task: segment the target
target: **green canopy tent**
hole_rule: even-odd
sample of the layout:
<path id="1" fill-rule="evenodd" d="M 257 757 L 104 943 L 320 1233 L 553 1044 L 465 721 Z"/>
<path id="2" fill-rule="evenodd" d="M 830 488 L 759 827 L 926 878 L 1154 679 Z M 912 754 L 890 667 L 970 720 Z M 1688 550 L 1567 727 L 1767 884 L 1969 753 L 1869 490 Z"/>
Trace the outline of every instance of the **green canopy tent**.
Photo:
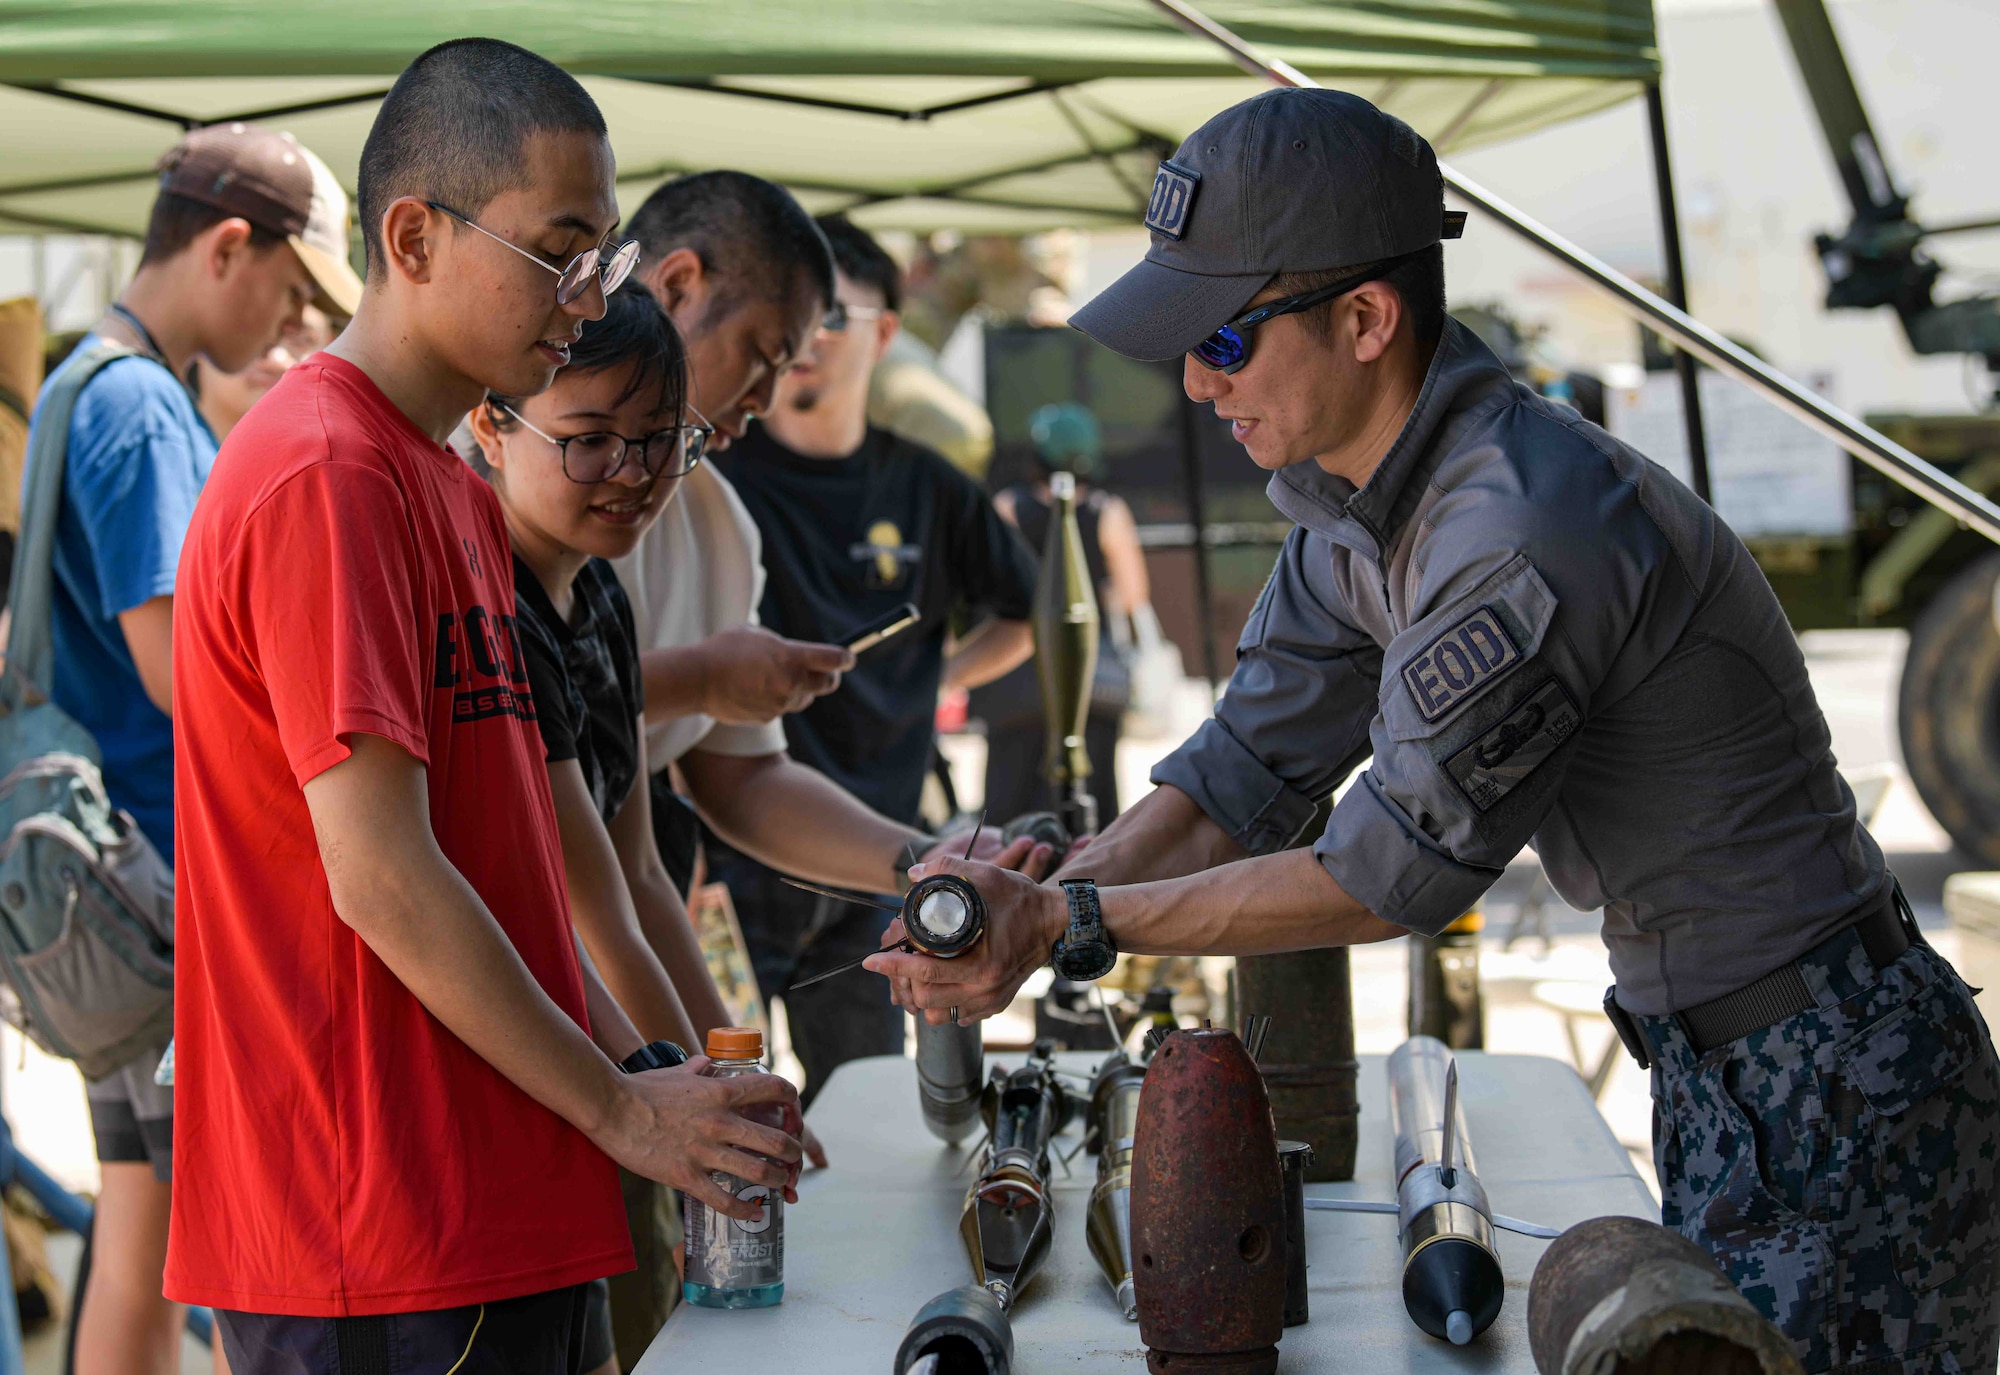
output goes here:
<path id="1" fill-rule="evenodd" d="M 505 38 L 545 54 L 583 78 L 608 118 L 627 212 L 663 180 L 689 170 L 732 166 L 787 184 L 813 212 L 846 211 L 868 228 L 1009 234 L 1057 227 L 1137 226 L 1158 160 L 1215 112 L 1266 87 L 1209 39 L 1184 32 L 1150 0 L 469 0 L 450 5 L 378 0 L 0 0 L 0 232 L 144 232 L 157 158 L 190 126 L 244 118 L 295 133 L 349 185 L 381 95 L 408 60 L 432 44 L 469 33 Z M 1355 90 L 1410 122 L 1444 154 L 1514 136 L 1635 97 L 1659 78 L 1650 0 L 1218 0 L 1208 11 L 1274 55 L 1327 84 Z M 1191 451 L 1186 481 L 1205 662 L 1216 673 L 1200 480 Z"/>
<path id="2" fill-rule="evenodd" d="M 628 210 L 665 177 L 706 167 L 741 167 L 790 185 L 814 211 L 847 210 L 869 227 L 1004 232 L 1135 223 L 1158 160 L 1213 112 L 1263 88 L 1210 43 L 1178 30 L 1145 0 L 516 0 L 426 4 L 402 0 L 0 0 L 0 232 L 142 232 L 156 158 L 187 126 L 248 118 L 293 131 L 350 183 L 377 102 L 398 69 L 429 44 L 467 33 L 507 38 L 548 55 L 583 77 L 607 115 L 620 164 L 621 196 Z M 1658 74 L 1650 0 L 1222 0 L 1214 16 L 1323 82 L 1356 90 L 1405 118 L 1446 153 L 1515 135 L 1632 97 Z"/>

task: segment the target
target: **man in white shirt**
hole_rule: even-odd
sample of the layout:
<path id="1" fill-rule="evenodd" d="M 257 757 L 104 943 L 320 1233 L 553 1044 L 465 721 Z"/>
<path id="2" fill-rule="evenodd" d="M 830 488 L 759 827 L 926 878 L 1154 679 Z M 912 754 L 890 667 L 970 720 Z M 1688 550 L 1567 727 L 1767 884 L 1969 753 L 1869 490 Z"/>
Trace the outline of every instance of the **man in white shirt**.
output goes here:
<path id="1" fill-rule="evenodd" d="M 764 579 L 758 530 L 726 479 L 705 463 L 686 478 L 676 500 L 617 569 L 634 609 L 644 671 L 649 761 L 662 854 L 672 871 L 687 841 L 669 829 L 685 823 L 686 807 L 670 795 L 665 770 L 676 762 L 702 818 L 734 848 L 788 874 L 865 892 L 894 892 L 906 885 L 906 868 L 934 845 L 934 838 L 875 812 L 818 771 L 789 758 L 779 717 L 836 688 L 851 659 L 843 647 L 786 640 L 756 625 Z M 724 447 L 769 407 L 777 380 L 802 354 L 833 301 L 833 263 L 825 240 L 804 210 L 781 187 L 740 172 L 708 172 L 678 179 L 654 191 L 623 230 L 643 246 L 639 278 L 667 310 L 688 346 L 693 401 L 716 432 L 710 448 Z M 980 845 L 1006 866 L 1045 864 L 1023 844 L 1003 856 L 987 838 Z"/>

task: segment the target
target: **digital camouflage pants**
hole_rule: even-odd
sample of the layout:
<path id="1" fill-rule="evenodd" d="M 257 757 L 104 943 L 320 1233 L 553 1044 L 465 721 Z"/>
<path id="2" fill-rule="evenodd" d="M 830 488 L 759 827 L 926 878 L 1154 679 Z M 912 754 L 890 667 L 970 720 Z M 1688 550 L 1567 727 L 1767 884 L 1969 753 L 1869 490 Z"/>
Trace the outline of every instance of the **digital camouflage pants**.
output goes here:
<path id="1" fill-rule="evenodd" d="M 1818 1006 L 1699 1058 L 1673 1018 L 1637 1018 L 1653 1046 L 1654 1148 L 1665 1222 L 1709 1251 L 1746 1296 L 1791 1338 L 1807 1372 L 1849 1375 L 1993 1372 L 2000 1329 L 1996 1292 L 2000 1150 L 2000 1070 L 1991 1038 L 1965 984 L 1947 962 L 1921 942 L 1879 973 L 1849 931 L 1798 962 Z"/>

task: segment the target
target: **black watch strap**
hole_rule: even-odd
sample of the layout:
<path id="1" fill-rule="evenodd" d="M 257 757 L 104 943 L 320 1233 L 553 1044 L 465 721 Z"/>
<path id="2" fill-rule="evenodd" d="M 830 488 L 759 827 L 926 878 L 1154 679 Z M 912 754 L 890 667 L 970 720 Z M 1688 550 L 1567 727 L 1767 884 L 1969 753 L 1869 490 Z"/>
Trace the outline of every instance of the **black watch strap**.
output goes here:
<path id="1" fill-rule="evenodd" d="M 1094 943 L 1104 940 L 1104 930 L 1100 903 L 1095 882 L 1088 877 L 1061 880 L 1068 904 L 1069 922 L 1065 937 L 1065 943 Z"/>
<path id="2" fill-rule="evenodd" d="M 1075 979 L 1094 979 L 1109 973 L 1116 956 L 1116 947 L 1104 925 L 1098 893 L 1094 880 L 1087 878 L 1061 880 L 1067 901 L 1069 925 L 1052 953 L 1052 963 L 1060 976 Z"/>
<path id="3" fill-rule="evenodd" d="M 620 1062 L 618 1067 L 622 1072 L 629 1074 L 674 1067 L 686 1063 L 689 1058 L 685 1050 L 676 1043 L 669 1040 L 657 1040 L 637 1050 Z"/>

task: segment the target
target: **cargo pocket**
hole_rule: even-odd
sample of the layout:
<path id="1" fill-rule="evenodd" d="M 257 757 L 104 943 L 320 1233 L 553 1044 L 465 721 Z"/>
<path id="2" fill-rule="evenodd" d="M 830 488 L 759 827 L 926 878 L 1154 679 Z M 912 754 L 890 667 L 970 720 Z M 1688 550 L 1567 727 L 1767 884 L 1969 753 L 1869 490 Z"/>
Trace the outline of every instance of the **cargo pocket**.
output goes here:
<path id="1" fill-rule="evenodd" d="M 1920 1292 L 1944 1285 L 1992 1250 L 2000 1234 L 1994 1201 L 1996 1155 L 2000 1155 L 2000 1069 L 1967 989 L 1942 961 L 1932 961 L 1929 982 L 1896 1011 L 1868 1026 L 1840 1046 L 1842 1068 L 1870 1107 L 1877 1157 L 1872 1198 L 1862 1204 L 1879 1209 L 1893 1246 L 1896 1271 L 1906 1286 Z"/>
<path id="2" fill-rule="evenodd" d="M 1795 1343 L 1817 1343 L 1828 1330 L 1834 1268 L 1828 1230 L 1777 1195 L 1768 1183 L 1756 1135 L 1745 1111 L 1725 1086 L 1726 1057 L 1712 1057 L 1688 1072 L 1669 1079 L 1670 1137 L 1656 1126 L 1656 1149 L 1669 1145 L 1660 1155 L 1663 1217 L 1673 1217 L 1680 1232 L 1707 1250 L 1741 1292 Z"/>

